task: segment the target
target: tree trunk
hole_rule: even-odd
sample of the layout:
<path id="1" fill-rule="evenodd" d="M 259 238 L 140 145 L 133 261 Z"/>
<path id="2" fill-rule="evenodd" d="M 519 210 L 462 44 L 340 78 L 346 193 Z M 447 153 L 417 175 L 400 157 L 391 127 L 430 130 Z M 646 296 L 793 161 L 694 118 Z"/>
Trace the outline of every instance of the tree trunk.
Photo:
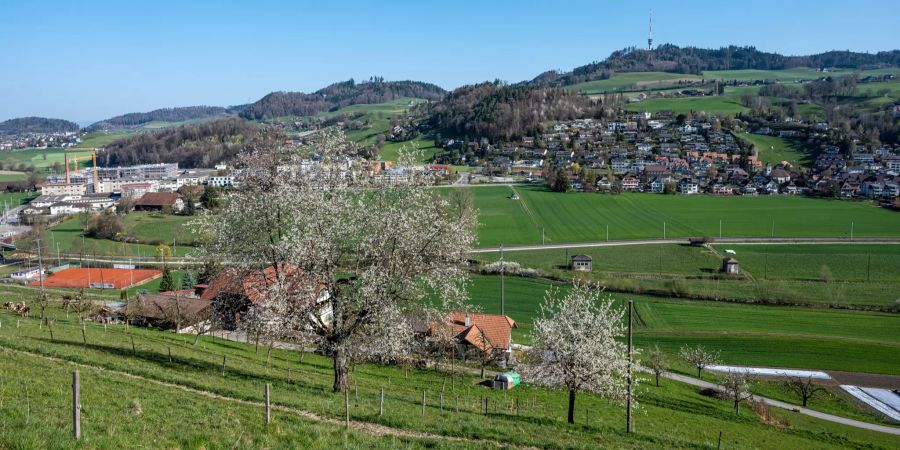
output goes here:
<path id="1" fill-rule="evenodd" d="M 802 405 L 803 407 L 807 407 L 807 405 L 809 397 L 805 396 L 802 396 Z"/>
<path id="2" fill-rule="evenodd" d="M 702 368 L 700 367 L 696 368 L 698 369 L 698 378 L 701 378 L 701 374 Z"/>
<path id="3" fill-rule="evenodd" d="M 735 405 L 735 409 L 736 415 L 738 415 L 740 414 L 739 410 L 740 400 L 736 400 L 734 404 Z"/>
<path id="4" fill-rule="evenodd" d="M 574 424 L 574 418 L 576 398 L 576 390 L 570 388 L 569 392 L 568 413 L 567 419 L 569 424 Z"/>
<path id="5" fill-rule="evenodd" d="M 655 374 L 656 387 L 660 387 L 659 378 L 660 380 L 660 375 L 657 371 Z"/>
<path id="6" fill-rule="evenodd" d="M 335 350 L 333 355 L 334 377 L 333 392 L 346 392 L 349 388 L 347 359 L 343 352 L 339 350 Z"/>
<path id="7" fill-rule="evenodd" d="M 193 345 L 194 346 L 196 347 L 198 345 L 201 334 L 199 331 L 196 334 L 195 339 Z"/>
<path id="8" fill-rule="evenodd" d="M 482 380 L 484 379 L 485 375 L 485 368 L 483 364 L 480 369 L 480 376 Z"/>

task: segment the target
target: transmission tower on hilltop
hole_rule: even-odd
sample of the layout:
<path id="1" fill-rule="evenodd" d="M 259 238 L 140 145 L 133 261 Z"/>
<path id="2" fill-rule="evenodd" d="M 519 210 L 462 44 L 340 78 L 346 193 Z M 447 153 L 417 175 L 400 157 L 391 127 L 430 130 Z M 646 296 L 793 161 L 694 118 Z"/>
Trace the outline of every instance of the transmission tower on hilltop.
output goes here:
<path id="1" fill-rule="evenodd" d="M 652 9 L 650 12 L 649 23 L 648 44 L 648 52 L 652 52 L 652 45 L 653 41 L 652 34 Z"/>

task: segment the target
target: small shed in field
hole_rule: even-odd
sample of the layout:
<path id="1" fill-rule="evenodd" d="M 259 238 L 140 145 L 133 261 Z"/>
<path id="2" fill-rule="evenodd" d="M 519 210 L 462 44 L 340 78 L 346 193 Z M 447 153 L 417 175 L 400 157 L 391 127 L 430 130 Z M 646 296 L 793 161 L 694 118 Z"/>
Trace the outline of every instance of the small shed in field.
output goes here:
<path id="1" fill-rule="evenodd" d="M 728 257 L 723 260 L 722 272 L 728 274 L 739 274 L 740 270 L 738 261 L 734 258 Z"/>
<path id="2" fill-rule="evenodd" d="M 590 272 L 592 269 L 592 257 L 588 255 L 581 254 L 571 255 L 570 262 L 570 269 L 578 271 L 585 271 Z"/>

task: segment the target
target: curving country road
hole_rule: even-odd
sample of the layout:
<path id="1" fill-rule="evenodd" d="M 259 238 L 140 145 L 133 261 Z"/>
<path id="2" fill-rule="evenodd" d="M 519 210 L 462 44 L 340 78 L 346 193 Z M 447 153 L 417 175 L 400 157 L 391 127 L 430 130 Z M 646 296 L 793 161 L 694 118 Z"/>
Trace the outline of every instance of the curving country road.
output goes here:
<path id="1" fill-rule="evenodd" d="M 892 434 L 900 436 L 900 428 L 869 423 L 824 413 L 784 402 L 756 395 L 754 395 L 753 400 L 762 401 L 768 405 L 797 412 L 805 415 L 832 422 L 867 430 Z M 719 385 L 688 376 L 666 372 L 662 376 L 666 378 L 703 388 L 723 389 Z"/>

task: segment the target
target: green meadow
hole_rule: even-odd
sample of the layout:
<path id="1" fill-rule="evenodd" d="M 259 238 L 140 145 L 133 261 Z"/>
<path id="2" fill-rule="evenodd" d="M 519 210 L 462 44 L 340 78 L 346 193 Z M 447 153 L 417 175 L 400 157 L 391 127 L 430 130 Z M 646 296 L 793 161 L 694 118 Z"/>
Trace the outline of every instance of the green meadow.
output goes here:
<path id="1" fill-rule="evenodd" d="M 759 161 L 765 164 L 777 165 L 784 160 L 797 167 L 808 167 L 812 165 L 815 155 L 810 151 L 804 148 L 800 145 L 794 142 L 774 136 L 760 135 L 749 133 L 744 133 L 737 135 L 741 138 L 749 141 L 757 148 Z"/>
<path id="2" fill-rule="evenodd" d="M 476 448 L 508 446 L 547 448 L 587 448 L 608 447 L 675 448 L 716 446 L 720 434 L 725 448 L 832 448 L 891 447 L 894 436 L 837 425 L 785 411 L 771 411 L 784 424 L 775 427 L 761 420 L 747 407 L 737 416 L 729 402 L 700 395 L 695 388 L 666 379 L 658 389 L 644 379 L 636 395 L 640 403 L 633 434 L 624 433 L 624 407 L 585 393 L 578 396 L 575 425 L 565 424 L 566 392 L 523 385 L 506 392 L 479 386 L 480 379 L 467 370 L 450 377 L 443 372 L 367 364 L 357 365 L 351 376 L 352 389 L 347 399 L 352 423 L 349 431 L 339 430 L 345 415 L 345 396 L 331 393 L 331 361 L 310 353 L 301 361 L 297 352 L 276 349 L 255 351 L 254 346 L 204 337 L 193 347 L 193 337 L 134 327 L 126 334 L 120 324 L 106 328 L 90 322 L 83 328 L 54 307 L 50 312 L 56 319 L 53 340 L 35 317 L 21 320 L 21 327 L 9 326 L 14 316 L 0 310 L 0 372 L 17 374 L 0 380 L 0 421 L 13 426 L 0 428 L 0 445 L 12 448 L 91 448 L 112 445 L 193 448 L 304 448 L 397 448 Z M 71 362 L 81 371 L 83 443 L 72 442 L 70 423 Z M 265 384 L 272 386 L 273 422 L 264 427 L 262 402 Z M 385 390 L 384 415 L 378 416 L 379 390 Z M 488 414 L 481 411 L 482 398 L 488 398 Z M 223 355 L 227 360 L 226 372 L 221 371 Z M 426 402 L 424 415 L 421 404 L 424 391 Z"/>
<path id="3" fill-rule="evenodd" d="M 900 361 L 893 357 L 900 348 L 900 318 L 898 314 L 752 305 L 746 304 L 678 299 L 614 292 L 609 293 L 621 305 L 624 300 L 634 300 L 636 311 L 635 344 L 644 348 L 655 344 L 674 355 L 682 345 L 700 345 L 721 351 L 722 362 L 732 364 L 823 369 L 893 374 L 900 373 Z M 528 343 L 533 320 L 547 291 L 555 286 L 561 296 L 567 292 L 568 285 L 544 280 L 507 276 L 504 281 L 505 313 L 517 321 L 519 328 L 514 330 L 514 338 L 521 343 Z M 500 313 L 500 276 L 477 276 L 472 279 L 469 291 L 473 303 L 489 313 Z"/>
<path id="4" fill-rule="evenodd" d="M 867 202 L 833 201 L 795 196 L 726 197 L 706 196 L 668 196 L 649 194 L 608 195 L 587 193 L 556 193 L 539 186 L 517 186 L 513 187 L 471 187 L 479 214 L 479 246 L 540 244 L 542 229 L 546 243 L 606 241 L 608 226 L 610 240 L 661 238 L 671 238 L 684 238 L 700 236 L 719 237 L 721 224 L 722 237 L 816 237 L 849 238 L 852 222 L 855 237 L 900 237 L 900 217 L 896 212 L 876 207 Z M 519 200 L 508 199 L 514 189 L 520 196 Z"/>

